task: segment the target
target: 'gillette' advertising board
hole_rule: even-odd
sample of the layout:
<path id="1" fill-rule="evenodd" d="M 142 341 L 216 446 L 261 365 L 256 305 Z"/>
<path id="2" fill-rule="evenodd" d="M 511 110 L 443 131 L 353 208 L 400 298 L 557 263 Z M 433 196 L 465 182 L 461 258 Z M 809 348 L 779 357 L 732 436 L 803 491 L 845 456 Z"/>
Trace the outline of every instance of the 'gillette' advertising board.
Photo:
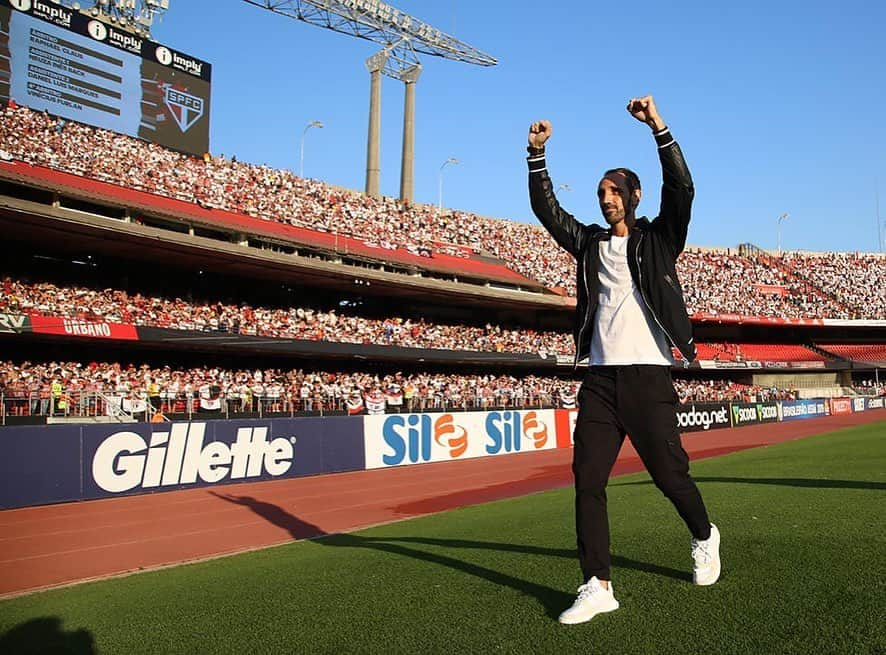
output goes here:
<path id="1" fill-rule="evenodd" d="M 348 417 L 302 417 L 289 419 L 86 425 L 9 427 L 1 429 L 3 456 L 0 460 L 0 474 L 5 482 L 0 487 L 0 508 L 4 508 L 218 485 L 233 482 L 250 482 L 364 469 L 361 419 Z"/>

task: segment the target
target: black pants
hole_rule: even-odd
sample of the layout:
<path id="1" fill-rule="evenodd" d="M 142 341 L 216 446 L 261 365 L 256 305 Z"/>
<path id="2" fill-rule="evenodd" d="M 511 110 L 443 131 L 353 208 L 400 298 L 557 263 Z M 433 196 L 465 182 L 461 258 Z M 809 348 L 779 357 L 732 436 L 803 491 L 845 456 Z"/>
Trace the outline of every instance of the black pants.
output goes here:
<path id="1" fill-rule="evenodd" d="M 702 498 L 689 473 L 689 458 L 682 446 L 676 416 L 676 398 L 669 367 L 649 365 L 590 367 L 579 391 L 580 405 L 574 432 L 573 472 L 575 479 L 576 532 L 579 558 L 585 582 L 594 576 L 602 580 L 610 580 L 610 540 L 607 509 L 606 485 L 626 433 L 656 485 L 674 505 L 694 537 L 706 540 L 710 535 L 710 524 Z"/>

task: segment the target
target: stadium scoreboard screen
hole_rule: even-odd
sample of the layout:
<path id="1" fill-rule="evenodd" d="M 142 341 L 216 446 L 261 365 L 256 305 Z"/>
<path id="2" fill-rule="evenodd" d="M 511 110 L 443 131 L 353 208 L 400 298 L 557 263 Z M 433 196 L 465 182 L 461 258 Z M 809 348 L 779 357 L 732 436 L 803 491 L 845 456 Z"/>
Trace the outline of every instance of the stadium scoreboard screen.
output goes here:
<path id="1" fill-rule="evenodd" d="M 200 155 L 209 150 L 209 121 L 211 66 L 205 62 L 48 0 L 0 0 L 0 100 L 5 103 L 11 98 L 17 103 L 58 116 L 151 141 L 174 149 Z"/>

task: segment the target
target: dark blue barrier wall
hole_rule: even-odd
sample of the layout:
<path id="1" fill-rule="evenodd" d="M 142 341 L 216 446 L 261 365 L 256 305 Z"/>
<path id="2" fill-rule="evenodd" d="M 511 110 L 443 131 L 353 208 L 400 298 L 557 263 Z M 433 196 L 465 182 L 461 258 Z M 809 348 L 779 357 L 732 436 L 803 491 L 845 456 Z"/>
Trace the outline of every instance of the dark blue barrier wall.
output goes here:
<path id="1" fill-rule="evenodd" d="M 0 433 L 0 447 L 2 451 L 0 458 L 0 507 L 4 508 L 51 503 L 59 500 L 76 499 L 80 497 L 81 484 L 79 463 L 81 459 L 80 427 L 67 426 L 6 427 Z"/>
<path id="2" fill-rule="evenodd" d="M 241 482 L 287 478 L 364 469 L 363 423 L 360 417 L 311 417 L 290 419 L 219 421 L 174 423 L 6 428 L 0 434 L 4 455 L 0 470 L 3 475 L 3 485 L 0 489 L 0 507 L 5 508 L 65 501 L 110 497 Z"/>

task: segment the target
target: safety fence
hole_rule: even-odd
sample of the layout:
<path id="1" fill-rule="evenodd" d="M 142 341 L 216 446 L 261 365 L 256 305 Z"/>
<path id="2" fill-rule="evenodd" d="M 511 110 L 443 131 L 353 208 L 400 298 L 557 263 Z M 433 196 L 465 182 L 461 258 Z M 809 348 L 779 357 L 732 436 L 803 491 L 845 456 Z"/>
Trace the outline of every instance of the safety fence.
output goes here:
<path id="1" fill-rule="evenodd" d="M 515 394 L 503 391 L 478 395 L 465 395 L 440 392 L 411 396 L 402 393 L 354 394 L 346 396 L 302 395 L 298 392 L 273 394 L 234 393 L 193 391 L 172 393 L 164 391 L 154 397 L 144 393 L 77 391 L 64 390 L 54 394 L 46 392 L 0 394 L 0 425 L 15 424 L 15 419 L 28 418 L 64 419 L 69 422 L 78 418 L 89 419 L 105 418 L 122 422 L 150 421 L 155 416 L 185 420 L 212 418 L 232 419 L 237 418 L 294 417 L 300 415 L 320 415 L 409 413 L 431 411 L 478 411 L 494 409 L 524 409 L 563 408 L 574 404 L 574 397 L 567 399 L 556 394 L 544 393 Z"/>
<path id="2" fill-rule="evenodd" d="M 450 461 L 571 447 L 577 409 L 514 409 L 484 411 L 382 414 L 378 415 L 144 422 L 127 424 L 71 424 L 40 426 L 11 426 L 0 429 L 0 475 L 5 483 L 0 488 L 0 509 L 223 484 Z M 885 409 L 886 399 L 882 396 L 751 403 L 698 403 L 678 406 L 678 424 L 683 433 Z"/>

